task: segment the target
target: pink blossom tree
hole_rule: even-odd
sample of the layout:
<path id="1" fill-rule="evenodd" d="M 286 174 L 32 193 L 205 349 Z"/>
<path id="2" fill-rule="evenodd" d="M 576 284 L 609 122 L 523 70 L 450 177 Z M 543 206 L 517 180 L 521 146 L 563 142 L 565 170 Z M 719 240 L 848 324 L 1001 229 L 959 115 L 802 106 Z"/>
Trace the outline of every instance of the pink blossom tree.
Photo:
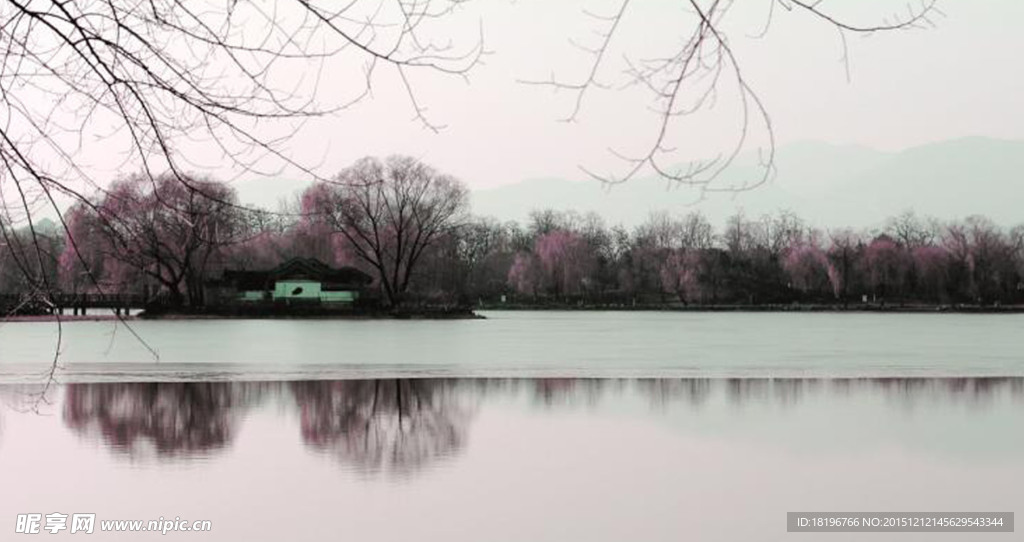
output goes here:
<path id="1" fill-rule="evenodd" d="M 700 252 L 690 249 L 677 249 L 671 251 L 661 267 L 660 273 L 663 289 L 675 295 L 683 303 L 698 302 L 704 299 L 700 281 L 701 268 L 702 262 Z"/>
<path id="2" fill-rule="evenodd" d="M 832 295 L 837 295 L 834 281 L 839 279 L 838 274 L 832 269 L 832 265 L 824 251 L 815 244 L 807 243 L 801 243 L 786 250 L 782 263 L 783 267 L 795 288 L 805 293 L 821 292 L 831 285 Z"/>
<path id="3" fill-rule="evenodd" d="M 877 237 L 865 247 L 864 262 L 869 284 L 874 294 L 883 298 L 902 293 L 910 263 L 907 252 L 890 237 L 884 234 Z"/>
<path id="4" fill-rule="evenodd" d="M 534 251 L 545 282 L 555 296 L 577 294 L 584 290 L 587 286 L 595 267 L 595 259 L 590 247 L 579 233 L 563 230 L 556 230 L 537 238 Z"/>
<path id="5" fill-rule="evenodd" d="M 863 245 L 861 236 L 850 229 L 840 229 L 830 233 L 830 244 L 828 252 L 828 257 L 830 262 L 829 271 L 829 279 L 835 295 L 845 303 L 849 302 L 849 293 L 854 286 L 856 279 L 857 265 Z"/>
<path id="6" fill-rule="evenodd" d="M 178 176 L 169 174 L 151 178 L 143 173 L 115 181 L 99 201 L 74 210 L 65 253 L 61 258 L 66 279 L 81 286 L 81 266 L 91 264 L 102 271 L 101 279 L 116 284 L 138 284 L 143 277 L 158 284 L 168 295 L 173 305 L 202 303 L 204 279 L 240 231 L 235 192 L 225 184 L 208 179 L 192 178 L 185 183 Z M 92 216 L 75 216 L 83 213 Z"/>
<path id="7" fill-rule="evenodd" d="M 539 263 L 535 255 L 530 252 L 519 252 L 515 256 L 508 272 L 508 282 L 517 292 L 535 297 L 543 287 L 542 276 Z"/>
<path id="8" fill-rule="evenodd" d="M 79 292 L 92 287 L 104 273 L 103 265 L 104 259 L 99 232 L 100 227 L 94 214 L 85 204 L 80 203 L 71 207 L 65 214 L 64 220 L 67 227 L 65 243 L 65 250 L 62 251 L 58 261 L 59 282 L 62 289 L 69 292 Z"/>
<path id="9" fill-rule="evenodd" d="M 919 294 L 923 297 L 941 301 L 947 296 L 949 255 L 943 248 L 930 244 L 913 248 L 912 256 L 914 275 L 916 277 Z"/>

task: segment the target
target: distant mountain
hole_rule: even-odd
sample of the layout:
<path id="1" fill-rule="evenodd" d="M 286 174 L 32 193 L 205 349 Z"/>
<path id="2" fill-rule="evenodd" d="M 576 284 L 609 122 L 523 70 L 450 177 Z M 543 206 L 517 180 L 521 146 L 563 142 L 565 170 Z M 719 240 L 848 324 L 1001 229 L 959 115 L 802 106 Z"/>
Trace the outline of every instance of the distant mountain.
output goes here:
<path id="1" fill-rule="evenodd" d="M 652 211 L 663 210 L 680 213 L 698 210 L 719 226 L 740 208 L 751 217 L 790 209 L 819 227 L 849 226 L 860 228 L 880 225 L 886 218 L 912 208 L 920 215 L 948 219 L 981 213 L 1006 226 L 1024 223 L 1024 142 L 975 137 L 924 145 L 890 153 L 859 146 L 809 142 L 791 144 L 777 149 L 777 176 L 772 182 L 747 192 L 710 194 L 702 201 L 697 190 L 673 185 L 653 177 L 641 178 L 619 185 L 607 186 L 593 180 L 533 179 L 494 188 L 474 190 L 471 195 L 473 213 L 505 220 L 525 220 L 533 209 L 546 208 L 594 211 L 604 216 L 609 224 L 635 225 L 645 220 Z M 275 209 L 281 199 L 294 199 L 310 182 L 297 180 L 264 178 L 235 182 L 243 203 Z M 758 175 L 754 155 L 742 157 L 715 182 L 720 186 L 739 184 Z"/>
<path id="2" fill-rule="evenodd" d="M 732 194 L 714 193 L 700 201 L 698 190 L 672 186 L 660 179 L 647 178 L 609 187 L 595 181 L 573 181 L 562 179 L 538 179 L 472 192 L 473 213 L 505 220 L 524 220 L 534 208 L 574 209 L 581 212 L 596 211 L 610 223 L 634 225 L 643 221 L 652 211 L 663 210 L 682 213 L 698 210 L 718 225 L 740 208 L 750 217 L 788 208 L 818 226 L 870 227 L 880 225 L 886 218 L 911 208 L 921 215 L 947 219 L 981 213 L 1006 226 L 1024 222 L 1024 141 L 1007 141 L 984 138 L 965 138 L 920 146 L 897 152 L 882 152 L 863 147 L 810 142 L 788 145 L 777 149 L 777 176 L 772 182 L 749 191 Z M 746 155 L 716 181 L 720 187 L 737 184 L 757 174 L 753 157 Z"/>

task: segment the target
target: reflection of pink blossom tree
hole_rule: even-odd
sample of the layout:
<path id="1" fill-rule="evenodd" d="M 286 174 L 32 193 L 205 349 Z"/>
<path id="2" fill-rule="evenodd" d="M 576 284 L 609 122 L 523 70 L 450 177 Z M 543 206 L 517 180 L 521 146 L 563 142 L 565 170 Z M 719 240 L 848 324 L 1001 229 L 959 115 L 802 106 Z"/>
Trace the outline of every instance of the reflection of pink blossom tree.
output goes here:
<path id="1" fill-rule="evenodd" d="M 224 448 L 230 443 L 245 404 L 246 389 L 252 385 L 231 383 L 116 383 L 112 384 L 72 384 L 67 387 L 64 409 L 64 422 L 72 429 L 81 434 L 102 438 L 112 449 L 135 456 L 144 455 L 154 450 L 158 456 L 188 456 L 207 453 Z"/>

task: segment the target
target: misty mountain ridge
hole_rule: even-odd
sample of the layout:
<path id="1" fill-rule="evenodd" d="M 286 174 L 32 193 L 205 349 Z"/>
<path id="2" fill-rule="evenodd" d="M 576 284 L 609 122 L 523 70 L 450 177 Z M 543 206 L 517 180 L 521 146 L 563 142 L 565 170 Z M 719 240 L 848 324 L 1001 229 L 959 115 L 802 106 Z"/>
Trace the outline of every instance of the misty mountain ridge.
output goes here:
<path id="1" fill-rule="evenodd" d="M 789 209 L 819 228 L 843 227 L 870 228 L 882 225 L 886 219 L 912 208 L 919 216 L 932 216 L 944 220 L 982 214 L 1007 227 L 1024 222 L 1024 142 L 978 137 L 972 137 L 933 143 L 892 152 L 855 145 L 842 145 L 813 141 L 799 142 L 778 147 L 776 155 L 777 174 L 771 181 L 754 189 L 735 193 L 709 193 L 702 199 L 699 189 L 676 185 L 654 175 L 611 186 L 592 180 L 571 180 L 560 178 L 533 179 L 491 188 L 471 190 L 472 213 L 502 220 L 525 221 L 532 210 L 546 208 L 600 213 L 608 224 L 638 225 L 656 210 L 683 214 L 699 210 L 718 226 L 741 209 L 749 218 Z M 233 183 L 243 203 L 274 209 L 283 201 L 293 201 L 310 181 L 262 178 Z M 743 155 L 714 182 L 717 187 L 740 185 L 760 175 L 755 151 Z"/>
<path id="2" fill-rule="evenodd" d="M 972 137 L 918 146 L 895 152 L 880 151 L 861 146 L 803 142 L 778 147 L 776 155 L 777 176 L 769 182 L 754 189 L 732 193 L 706 193 L 702 199 L 698 188 L 679 186 L 653 176 L 611 186 L 593 180 L 537 179 L 471 192 L 473 214 L 505 220 L 525 221 L 533 209 L 546 208 L 599 213 L 609 224 L 637 225 L 657 210 L 675 213 L 701 212 L 718 226 L 740 210 L 750 218 L 783 210 L 791 210 L 815 226 L 869 228 L 881 225 L 888 218 L 912 208 L 918 215 L 950 220 L 980 213 L 1007 227 L 1024 221 L 1021 203 L 1024 192 L 1024 142 Z M 746 153 L 715 180 L 715 187 L 738 186 L 760 174 L 755 153 Z"/>

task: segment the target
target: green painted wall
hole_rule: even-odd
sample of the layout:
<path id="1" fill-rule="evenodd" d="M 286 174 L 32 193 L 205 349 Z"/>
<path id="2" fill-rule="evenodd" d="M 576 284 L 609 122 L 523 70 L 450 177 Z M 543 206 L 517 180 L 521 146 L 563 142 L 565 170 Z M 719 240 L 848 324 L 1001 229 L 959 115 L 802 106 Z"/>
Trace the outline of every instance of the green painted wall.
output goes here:
<path id="1" fill-rule="evenodd" d="M 319 299 L 325 303 L 352 303 L 358 298 L 358 291 L 323 291 L 320 282 L 295 280 L 297 281 L 284 281 L 276 283 L 275 288 L 272 293 L 272 298 L 276 300 L 291 299 L 301 299 L 308 300 Z M 260 291 L 245 291 L 239 293 L 239 300 L 248 302 L 263 301 L 265 292 Z M 299 293 L 295 292 L 300 289 Z"/>
<path id="2" fill-rule="evenodd" d="M 352 302 L 356 300 L 358 296 L 358 292 L 352 291 L 321 291 L 321 300 L 324 302 Z"/>
<path id="3" fill-rule="evenodd" d="M 321 291 L 321 283 L 310 281 L 281 281 L 276 284 L 273 294 L 274 299 L 315 299 L 320 297 Z M 300 288 L 301 292 L 295 293 Z"/>

